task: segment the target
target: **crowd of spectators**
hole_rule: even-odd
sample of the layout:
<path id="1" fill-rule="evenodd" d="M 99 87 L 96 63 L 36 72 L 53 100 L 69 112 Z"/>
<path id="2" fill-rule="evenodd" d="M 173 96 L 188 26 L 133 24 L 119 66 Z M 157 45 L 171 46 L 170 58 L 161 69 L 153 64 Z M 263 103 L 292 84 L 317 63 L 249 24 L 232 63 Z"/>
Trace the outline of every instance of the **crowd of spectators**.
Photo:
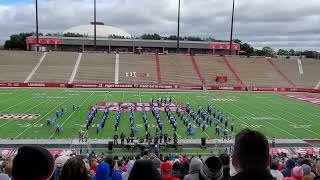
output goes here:
<path id="1" fill-rule="evenodd" d="M 236 135 L 234 149 L 231 155 L 225 154 L 203 158 L 199 157 L 189 157 L 181 155 L 155 156 L 154 155 L 133 157 L 127 156 L 120 158 L 116 156 L 95 155 L 93 152 L 89 155 L 53 156 L 45 149 L 33 146 L 26 146 L 19 148 L 17 155 L 13 158 L 1 159 L 0 180 L 44 180 L 48 179 L 53 180 L 180 180 L 283 180 L 320 180 L 320 160 L 313 156 L 308 155 L 304 156 L 289 157 L 284 153 L 271 156 L 269 153 L 269 144 L 267 138 L 262 134 L 253 130 L 245 129 Z"/>

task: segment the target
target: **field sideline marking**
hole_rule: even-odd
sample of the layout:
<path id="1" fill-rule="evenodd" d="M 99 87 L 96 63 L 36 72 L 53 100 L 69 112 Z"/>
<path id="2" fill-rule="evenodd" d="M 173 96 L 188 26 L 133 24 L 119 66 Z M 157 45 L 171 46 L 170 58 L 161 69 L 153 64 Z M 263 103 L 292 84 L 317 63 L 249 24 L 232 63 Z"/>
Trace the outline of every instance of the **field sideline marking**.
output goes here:
<path id="1" fill-rule="evenodd" d="M 72 116 L 76 111 L 73 111 L 66 120 L 63 121 L 61 125 L 63 126 Z M 81 102 L 80 106 L 82 106 L 94 93 L 93 91 L 85 100 Z M 55 131 L 49 138 L 50 139 L 55 135 Z"/>
<path id="2" fill-rule="evenodd" d="M 43 102 L 36 105 L 31 108 L 30 108 L 26 111 L 22 114 L 24 114 L 33 109 L 42 104 L 46 102 L 47 101 L 43 101 Z M 3 123 L 0 127 L 1 128 L 6 125 L 10 123 L 11 122 L 16 122 L 16 120 L 10 120 L 4 124 Z M 16 113 L 11 113 L 14 114 L 18 114 Z"/>
<path id="3" fill-rule="evenodd" d="M 69 100 L 65 100 L 57 106 L 55 107 L 50 111 L 44 115 L 44 116 L 34 123 L 29 127 L 27 128 L 22 132 L 13 139 L 15 139 L 19 138 L 19 137 L 32 127 L 39 122 L 49 114 L 54 111 L 60 106 L 64 103 L 68 101 Z"/>
<path id="4" fill-rule="evenodd" d="M 276 114 L 275 114 L 277 117 L 282 119 L 293 125 L 296 125 L 296 123 L 290 121 Z M 302 128 L 318 136 L 320 136 L 320 134 L 317 133 L 309 129 L 305 128 Z M 271 113 L 261 108 L 258 109 L 265 111 L 266 112 L 268 112 L 266 113 L 273 115 Z M 264 103 L 262 103 L 263 105 L 268 106 L 270 107 L 271 106 Z M 283 110 L 286 112 L 288 111 Z M 258 108 L 257 106 L 256 108 Z"/>

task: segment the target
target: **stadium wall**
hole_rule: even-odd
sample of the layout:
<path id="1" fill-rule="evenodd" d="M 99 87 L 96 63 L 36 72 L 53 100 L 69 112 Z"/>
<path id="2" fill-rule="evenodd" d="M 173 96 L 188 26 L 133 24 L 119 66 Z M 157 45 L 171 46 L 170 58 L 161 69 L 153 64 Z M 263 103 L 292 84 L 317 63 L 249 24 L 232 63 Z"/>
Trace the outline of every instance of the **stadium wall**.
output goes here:
<path id="1" fill-rule="evenodd" d="M 0 82 L 0 88 L 13 87 L 20 88 L 18 87 L 25 88 L 121 88 L 128 89 L 132 88 L 151 89 L 165 89 L 188 90 L 202 90 L 205 88 L 202 86 L 193 85 L 173 84 L 160 84 L 162 85 L 144 84 L 137 85 L 129 84 L 116 84 L 94 83 L 76 83 L 72 84 L 60 83 L 31 83 L 11 82 Z M 320 93 L 320 90 L 316 89 L 302 88 L 297 88 L 275 87 L 257 87 L 229 86 L 208 86 L 205 90 L 216 90 L 239 91 L 263 91 L 286 92 L 299 92 L 316 93 Z"/>

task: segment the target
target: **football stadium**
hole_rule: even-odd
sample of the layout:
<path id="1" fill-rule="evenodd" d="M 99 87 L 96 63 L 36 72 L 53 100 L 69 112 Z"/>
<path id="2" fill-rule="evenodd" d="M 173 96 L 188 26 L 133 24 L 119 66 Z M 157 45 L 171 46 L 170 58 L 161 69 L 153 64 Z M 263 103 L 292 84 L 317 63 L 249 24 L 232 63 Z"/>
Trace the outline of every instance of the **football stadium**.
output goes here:
<path id="1" fill-rule="evenodd" d="M 232 32 L 230 41 L 205 41 L 179 40 L 179 27 L 177 40 L 151 40 L 135 38 L 125 30 L 111 26 L 95 21 L 90 24 L 71 27 L 63 32 L 80 35 L 75 37 L 39 35 L 37 28 L 37 33 L 25 38 L 26 51 L 12 50 L 0 50 L 0 172 L 13 179 L 99 179 L 200 179 L 272 179 L 293 178 L 300 179 L 308 174 L 316 180 L 320 175 L 320 60 L 300 55 L 294 55 L 285 57 L 276 55 L 269 56 L 249 55 L 244 52 L 242 44 L 232 40 Z M 77 168 L 82 165 L 87 171 L 80 168 L 78 173 L 70 174 L 72 168 Z M 34 160 L 37 171 L 30 169 L 27 164 Z M 274 171 L 279 173 L 277 178 Z"/>

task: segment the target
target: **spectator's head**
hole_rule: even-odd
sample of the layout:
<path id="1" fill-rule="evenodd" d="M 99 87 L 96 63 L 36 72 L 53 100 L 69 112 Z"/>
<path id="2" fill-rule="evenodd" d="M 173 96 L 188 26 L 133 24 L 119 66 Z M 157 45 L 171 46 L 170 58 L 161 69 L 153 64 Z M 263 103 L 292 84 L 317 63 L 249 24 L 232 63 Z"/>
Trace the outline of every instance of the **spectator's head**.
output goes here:
<path id="1" fill-rule="evenodd" d="M 87 170 L 84 162 L 78 158 L 72 158 L 68 160 L 67 160 L 62 169 L 61 176 L 60 175 L 60 180 L 67 180 L 72 179 L 83 180 L 87 180 L 88 178 Z"/>
<path id="2" fill-rule="evenodd" d="M 189 174 L 192 174 L 199 173 L 200 170 L 202 165 L 203 164 L 201 160 L 197 158 L 192 158 L 191 162 L 190 163 L 189 170 Z"/>
<path id="3" fill-rule="evenodd" d="M 53 158 L 49 151 L 45 149 L 39 147 L 33 146 L 25 146 L 18 149 L 18 152 L 16 156 L 13 161 L 12 172 L 12 179 L 15 180 L 39 180 L 46 179 L 50 178 L 53 173 L 54 167 L 54 163 Z"/>
<path id="4" fill-rule="evenodd" d="M 265 171 L 267 169 L 270 156 L 269 155 L 269 146 L 267 138 L 261 133 L 257 131 L 248 129 L 245 129 L 236 135 L 235 142 L 234 151 L 232 157 L 232 163 L 235 168 L 237 172 L 243 171 L 244 172 L 248 172 L 261 173 Z"/>
<path id="5" fill-rule="evenodd" d="M 311 167 L 309 165 L 305 164 L 302 165 L 302 166 L 304 174 L 310 174 L 311 172 Z"/>
<path id="6" fill-rule="evenodd" d="M 182 162 L 181 167 L 181 172 L 184 176 L 185 175 L 189 173 L 189 160 L 188 162 L 185 158 Z"/>
<path id="7" fill-rule="evenodd" d="M 273 160 L 270 166 L 270 169 L 273 170 L 278 170 L 279 162 L 277 160 Z"/>
<path id="8" fill-rule="evenodd" d="M 70 157 L 66 156 L 60 156 L 56 158 L 55 161 L 55 168 L 58 170 L 62 170 L 62 169 L 64 165 Z"/>
<path id="9" fill-rule="evenodd" d="M 320 176 L 320 160 L 317 160 L 315 168 L 315 171 L 318 176 Z"/>
<path id="10" fill-rule="evenodd" d="M 291 176 L 292 177 L 299 180 L 302 180 L 304 174 L 303 169 L 301 166 L 297 167 L 299 166 L 295 167 L 292 169 Z"/>
<path id="11" fill-rule="evenodd" d="M 172 170 L 180 171 L 181 169 L 181 165 L 180 161 L 175 161 L 172 167 Z"/>
<path id="12" fill-rule="evenodd" d="M 102 162 L 103 163 L 99 163 L 99 165 L 97 167 L 96 171 L 95 180 L 109 180 L 110 178 L 110 169 L 109 164 Z"/>
<path id="13" fill-rule="evenodd" d="M 286 168 L 289 169 L 293 169 L 295 166 L 295 161 L 292 159 L 288 159 L 286 162 Z"/>
<path id="14" fill-rule="evenodd" d="M 160 170 L 161 168 L 161 175 L 164 176 L 170 176 L 170 175 L 172 171 L 172 167 L 171 163 L 167 162 L 163 162 L 165 163 L 161 163 Z"/>
<path id="15" fill-rule="evenodd" d="M 219 157 L 224 167 L 225 166 L 229 166 L 230 162 L 230 158 L 228 154 L 224 153 L 225 154 L 221 154 Z"/>
<path id="16" fill-rule="evenodd" d="M 301 162 L 301 166 L 305 164 L 311 167 L 312 166 L 310 160 L 308 159 L 305 159 L 301 160 L 300 164 Z"/>
<path id="17" fill-rule="evenodd" d="M 152 160 L 152 161 L 156 169 L 160 172 L 160 167 L 161 161 L 157 158 L 155 159 Z"/>
<path id="18" fill-rule="evenodd" d="M 12 170 L 13 162 L 10 160 L 9 160 L 4 167 L 4 172 L 10 177 L 12 177 Z"/>
<path id="19" fill-rule="evenodd" d="M 160 180 L 162 179 L 159 172 L 154 165 L 154 163 L 150 160 L 137 160 L 134 164 L 134 165 L 129 176 L 128 180 L 140 180 L 148 178 L 149 179 L 156 180 Z"/>
<path id="20" fill-rule="evenodd" d="M 212 156 L 212 157 L 207 158 L 205 162 L 202 166 L 200 170 L 199 176 L 199 180 L 221 180 L 223 177 L 223 165 L 220 159 L 216 157 Z"/>

